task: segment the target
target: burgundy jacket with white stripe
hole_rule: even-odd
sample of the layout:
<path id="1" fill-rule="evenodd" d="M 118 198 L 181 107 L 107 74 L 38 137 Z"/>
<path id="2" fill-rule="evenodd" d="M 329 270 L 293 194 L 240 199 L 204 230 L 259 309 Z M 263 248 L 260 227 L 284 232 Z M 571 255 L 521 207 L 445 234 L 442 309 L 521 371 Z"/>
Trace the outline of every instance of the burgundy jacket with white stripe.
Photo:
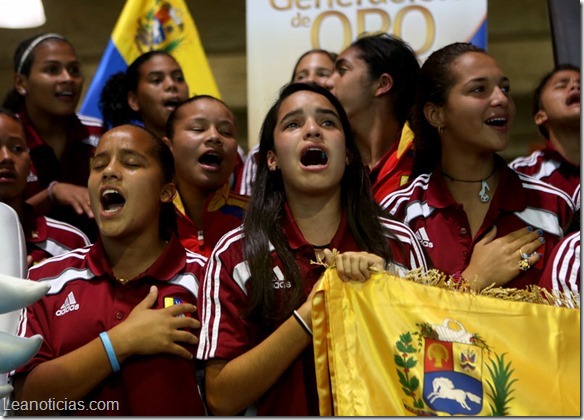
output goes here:
<path id="1" fill-rule="evenodd" d="M 48 259 L 30 269 L 28 278 L 49 284 L 51 288 L 46 296 L 22 311 L 18 334 L 26 338 L 39 333 L 45 338 L 39 352 L 24 366 L 17 369 L 16 374 L 30 372 L 38 365 L 69 353 L 97 338 L 102 331 L 107 331 L 126 320 L 131 311 L 146 297 L 152 284 L 158 287 L 158 298 L 152 309 L 159 309 L 169 306 L 164 298 L 170 298 L 172 303 L 186 302 L 196 305 L 199 284 L 206 258 L 185 249 L 174 235 L 163 252 L 155 262 L 139 276 L 126 284 L 117 281 L 107 260 L 100 241 L 88 247 L 77 249 L 66 254 Z M 69 415 L 166 416 L 196 416 L 206 414 L 198 389 L 196 374 L 197 366 L 195 360 L 187 360 L 172 354 L 156 354 L 152 355 L 134 355 L 122 362 L 120 372 L 111 374 L 83 398 L 87 412 L 69 411 Z M 118 401 L 117 410 L 96 412 L 89 409 L 89 401 Z M 183 344 L 194 355 L 197 346 Z"/>
<path id="2" fill-rule="evenodd" d="M 273 332 L 278 326 L 268 327 L 259 319 L 252 319 L 244 315 L 249 303 L 251 290 L 249 267 L 243 256 L 244 236 L 243 226 L 224 235 L 214 248 L 205 268 L 205 276 L 199 290 L 199 318 L 202 324 L 197 358 L 202 360 L 217 359 L 231 360 L 253 348 Z M 313 351 L 311 347 L 305 350 L 288 368 L 272 387 L 250 407 L 246 410 L 246 414 L 269 415 L 287 415 L 302 416 L 319 414 Z M 406 270 L 418 268 L 427 269 L 425 257 L 411 230 L 401 223 L 387 219 L 381 219 L 382 226 L 386 229 L 388 240 L 394 259 L 392 266 L 396 274 L 403 274 Z M 324 266 L 310 263 L 315 259 L 315 248 L 305 240 L 286 205 L 286 215 L 282 220 L 281 225 L 299 269 L 303 282 L 306 297 L 324 272 Z M 291 283 L 284 277 L 284 266 L 273 248 L 271 255 L 274 275 L 273 284 L 276 307 L 280 306 Z M 348 226 L 347 216 L 343 215 L 340 225 L 329 246 L 341 252 L 360 251 Z"/>
<path id="3" fill-rule="evenodd" d="M 562 191 L 546 183 L 513 171 L 498 158 L 498 164 L 501 170 L 499 183 L 496 191 L 491 191 L 490 207 L 478 232 L 472 237 L 469 223 L 462 205 L 456 202 L 449 192 L 439 169 L 430 174 L 422 174 L 405 186 L 385 197 L 380 203 L 383 209 L 410 227 L 431 258 L 435 268 L 449 274 L 460 274 L 468 265 L 475 245 L 493 225 L 497 227 L 497 238 L 527 226 L 543 230 L 544 244 L 536 251 L 542 254 L 542 259 L 528 271 L 522 272 L 507 284 L 506 287 L 523 288 L 530 284 L 538 284 L 542 269 L 549 256 L 550 251 L 563 236 L 574 214 L 574 206 L 569 196 Z"/>

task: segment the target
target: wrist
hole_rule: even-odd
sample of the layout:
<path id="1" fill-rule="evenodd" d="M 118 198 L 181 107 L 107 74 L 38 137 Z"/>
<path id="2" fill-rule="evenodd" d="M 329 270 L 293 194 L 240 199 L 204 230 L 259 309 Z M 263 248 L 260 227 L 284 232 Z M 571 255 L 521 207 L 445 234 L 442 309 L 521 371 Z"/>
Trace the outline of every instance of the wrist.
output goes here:
<path id="1" fill-rule="evenodd" d="M 111 368 L 114 373 L 119 372 L 121 368 L 115 351 L 108 334 L 107 331 L 105 331 L 101 333 L 100 332 L 99 337 L 102 343 L 109 361 Z"/>
<path id="2" fill-rule="evenodd" d="M 468 269 L 461 272 L 459 271 L 453 274 L 452 277 L 457 283 L 462 281 L 466 283 L 471 289 L 478 292 L 484 288 L 484 285 L 481 284 L 477 275 L 470 273 Z"/>
<path id="3" fill-rule="evenodd" d="M 297 310 L 293 310 L 293 316 L 298 323 L 307 334 L 312 338 L 313 334 L 312 329 L 305 320 L 299 313 Z"/>
<path id="4" fill-rule="evenodd" d="M 308 302 L 303 303 L 297 310 L 293 311 L 299 314 L 306 323 L 307 325 L 311 327 L 312 322 L 311 321 L 311 306 Z"/>
<path id="5" fill-rule="evenodd" d="M 60 182 L 56 181 L 53 181 L 48 185 L 47 190 L 48 196 L 51 203 L 54 204 L 55 204 L 55 199 L 54 190 L 55 186 Z"/>
<path id="6" fill-rule="evenodd" d="M 127 358 L 134 353 L 130 347 L 130 342 L 126 339 L 127 337 L 126 333 L 120 330 L 120 325 L 114 327 L 107 332 L 109 338 L 115 351 L 116 357 L 120 364 Z"/>

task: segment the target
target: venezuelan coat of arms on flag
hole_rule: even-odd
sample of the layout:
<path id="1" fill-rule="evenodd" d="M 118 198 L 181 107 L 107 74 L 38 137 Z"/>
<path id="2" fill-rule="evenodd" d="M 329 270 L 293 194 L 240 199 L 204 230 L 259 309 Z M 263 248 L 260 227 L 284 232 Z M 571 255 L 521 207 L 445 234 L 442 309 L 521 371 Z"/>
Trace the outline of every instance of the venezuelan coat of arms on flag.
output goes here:
<path id="1" fill-rule="evenodd" d="M 461 321 L 446 319 L 440 324 L 420 323 L 418 331 L 402 334 L 396 344 L 396 352 L 394 356 L 399 381 L 402 386 L 404 408 L 414 414 L 423 415 L 449 414 L 454 415 L 478 415 L 487 403 L 492 406 L 494 415 L 501 415 L 505 413 L 515 379 L 511 378 L 512 366 L 510 362 L 505 365 L 504 356 L 500 359 L 478 335 L 467 331 Z M 419 378 L 412 373 L 419 363 L 423 368 L 422 386 L 418 386 Z M 483 390 L 483 380 L 488 386 L 488 390 Z M 413 336 L 417 336 L 418 345 L 414 344 Z M 486 372 L 488 377 L 482 378 Z M 490 367 L 484 364 L 491 363 Z"/>

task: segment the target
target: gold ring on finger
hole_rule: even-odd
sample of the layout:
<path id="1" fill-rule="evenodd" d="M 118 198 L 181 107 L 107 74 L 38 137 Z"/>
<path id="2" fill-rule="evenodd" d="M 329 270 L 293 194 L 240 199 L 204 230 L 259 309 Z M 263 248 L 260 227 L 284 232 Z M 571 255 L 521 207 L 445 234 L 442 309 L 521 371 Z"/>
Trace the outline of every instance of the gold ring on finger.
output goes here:
<path id="1" fill-rule="evenodd" d="M 531 267 L 527 259 L 520 259 L 518 263 L 518 268 L 522 271 L 526 271 L 530 269 Z"/>

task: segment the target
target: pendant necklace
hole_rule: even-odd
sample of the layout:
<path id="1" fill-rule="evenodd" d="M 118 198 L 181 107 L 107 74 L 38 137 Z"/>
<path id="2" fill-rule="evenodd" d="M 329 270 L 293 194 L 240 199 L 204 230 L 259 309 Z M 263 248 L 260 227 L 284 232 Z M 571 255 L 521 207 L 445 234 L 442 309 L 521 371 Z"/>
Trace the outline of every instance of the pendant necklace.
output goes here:
<path id="1" fill-rule="evenodd" d="M 494 166 L 493 170 L 487 177 L 480 180 L 463 180 L 455 178 L 443 171 L 443 175 L 453 181 L 467 183 L 481 183 L 481 189 L 478 195 L 482 203 L 486 203 L 490 200 L 490 196 L 487 192 L 491 190 L 487 182 L 494 174 L 497 166 Z"/>

